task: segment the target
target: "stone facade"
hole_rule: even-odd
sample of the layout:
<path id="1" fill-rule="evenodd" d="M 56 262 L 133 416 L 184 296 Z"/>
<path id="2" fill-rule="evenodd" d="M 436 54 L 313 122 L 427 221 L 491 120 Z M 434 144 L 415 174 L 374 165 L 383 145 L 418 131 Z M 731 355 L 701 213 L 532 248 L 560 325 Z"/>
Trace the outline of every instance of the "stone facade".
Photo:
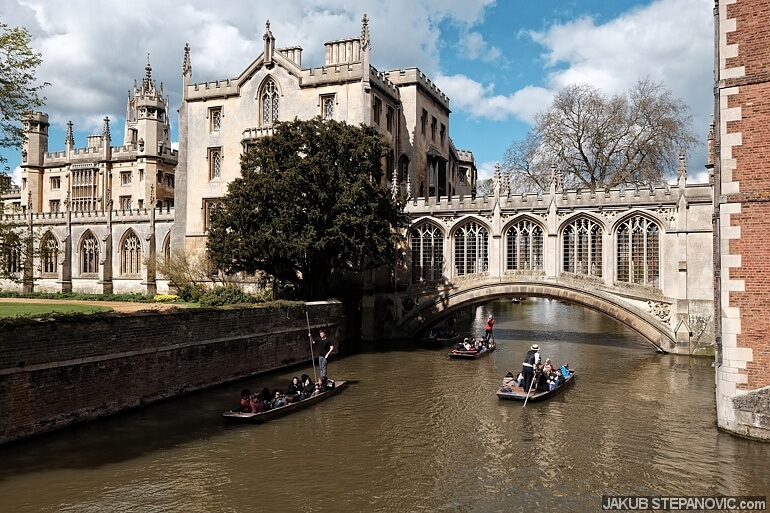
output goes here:
<path id="1" fill-rule="evenodd" d="M 105 118 L 102 134 L 89 136 L 86 148 L 75 148 L 71 122 L 68 126 L 64 151 L 48 152 L 48 115 L 34 112 L 23 120 L 27 137 L 22 150 L 22 186 L 3 197 L 5 209 L 3 221 L 16 227 L 17 231 L 34 239 L 36 253 L 20 282 L 6 281 L 2 288 L 23 291 L 109 293 L 136 292 L 151 294 L 167 291 L 166 281 L 158 281 L 145 262 L 162 251 L 168 255 L 173 217 L 175 174 L 179 153 L 171 148 L 168 99 L 156 85 L 148 62 L 141 85 L 135 85 L 127 100 L 124 144 L 112 147 L 109 118 Z M 17 256 L 3 255 L 6 267 Z"/>
<path id="2" fill-rule="evenodd" d="M 770 423 L 766 408 L 754 408 L 768 402 L 759 398 L 770 390 L 770 349 L 768 312 L 770 308 L 770 290 L 767 286 L 767 277 L 770 272 L 770 241 L 767 236 L 767 220 L 770 216 L 770 166 L 770 44 L 770 4 L 762 0 L 717 0 L 715 13 L 716 33 L 715 136 L 714 180 L 715 192 L 715 254 L 718 352 L 716 377 L 718 425 L 722 428 L 745 436 L 770 439 Z"/>
<path id="3" fill-rule="evenodd" d="M 368 21 L 364 16 L 360 37 L 326 42 L 324 66 L 308 68 L 302 66 L 302 48 L 294 46 L 278 49 L 268 23 L 263 37 L 264 51 L 237 77 L 204 83 L 192 83 L 192 60 L 189 46 L 185 50 L 183 69 L 183 103 L 180 109 L 180 159 L 177 188 L 177 211 L 172 244 L 191 252 L 203 250 L 209 212 L 226 194 L 228 183 L 240 175 L 240 156 L 256 139 L 271 135 L 274 122 L 282 120 L 321 118 L 377 127 L 392 149 L 383 160 L 383 184 L 411 197 L 441 197 L 469 194 L 475 184 L 476 172 L 475 162 L 470 152 L 457 150 L 449 137 L 449 99 L 417 68 L 382 72 L 371 66 Z"/>

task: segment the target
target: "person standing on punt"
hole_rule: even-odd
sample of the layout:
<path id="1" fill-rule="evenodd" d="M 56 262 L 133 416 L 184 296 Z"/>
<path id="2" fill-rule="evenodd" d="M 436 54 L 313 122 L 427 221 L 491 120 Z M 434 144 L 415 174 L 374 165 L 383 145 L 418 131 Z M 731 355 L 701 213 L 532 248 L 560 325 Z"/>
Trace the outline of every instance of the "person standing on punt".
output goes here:
<path id="1" fill-rule="evenodd" d="M 489 341 L 492 336 L 493 327 L 495 323 L 495 320 L 492 314 L 489 314 L 486 322 L 485 331 L 485 337 L 486 341 Z"/>
<path id="2" fill-rule="evenodd" d="M 539 346 L 538 344 L 533 344 L 530 348 L 525 357 L 523 364 L 522 372 L 524 380 L 524 389 L 527 393 L 531 386 L 534 375 L 534 371 L 537 364 L 540 363 Z"/>
<path id="3" fill-rule="evenodd" d="M 319 354 L 318 358 L 321 377 L 327 377 L 327 362 L 334 348 L 333 344 L 329 338 L 327 338 L 325 330 L 319 330 L 319 338 L 314 341 L 314 343 L 319 350 Z"/>

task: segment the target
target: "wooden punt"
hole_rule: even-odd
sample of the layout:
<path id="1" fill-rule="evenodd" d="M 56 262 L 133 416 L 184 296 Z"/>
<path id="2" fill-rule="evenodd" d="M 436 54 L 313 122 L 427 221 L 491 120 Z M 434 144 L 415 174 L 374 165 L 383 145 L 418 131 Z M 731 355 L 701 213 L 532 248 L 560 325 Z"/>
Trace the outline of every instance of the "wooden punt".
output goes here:
<path id="1" fill-rule="evenodd" d="M 346 388 L 346 381 L 335 381 L 335 388 L 326 391 L 316 396 L 307 398 L 297 402 L 291 403 L 281 407 L 258 413 L 244 413 L 238 408 L 222 413 L 222 417 L 230 421 L 253 423 L 262 423 L 282 417 L 306 408 L 340 393 Z"/>
<path id="2" fill-rule="evenodd" d="M 481 357 L 485 356 L 492 352 L 496 349 L 496 345 L 492 345 L 492 346 L 486 349 L 479 351 L 471 350 L 473 351 L 461 350 L 453 350 L 450 352 L 448 354 L 451 359 L 477 359 Z"/>
<path id="3" fill-rule="evenodd" d="M 553 390 L 541 392 L 536 392 L 532 391 L 529 395 L 528 402 L 536 402 L 544 400 L 554 396 L 560 393 L 573 384 L 575 380 L 576 374 L 574 370 L 570 369 L 571 373 L 562 385 Z M 514 387 L 511 392 L 502 391 L 502 388 L 497 391 L 497 396 L 501 399 L 524 401 L 527 399 L 527 391 L 520 387 Z"/>

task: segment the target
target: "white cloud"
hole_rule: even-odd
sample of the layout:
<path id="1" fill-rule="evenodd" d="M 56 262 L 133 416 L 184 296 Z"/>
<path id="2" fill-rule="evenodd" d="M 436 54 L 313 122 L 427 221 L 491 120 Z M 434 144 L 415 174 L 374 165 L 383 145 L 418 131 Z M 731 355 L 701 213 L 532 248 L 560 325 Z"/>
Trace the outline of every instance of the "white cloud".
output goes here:
<path id="1" fill-rule="evenodd" d="M 12 177 L 12 181 L 15 185 L 20 186 L 21 184 L 21 173 L 22 169 L 19 165 L 12 170 L 11 177 Z"/>
<path id="2" fill-rule="evenodd" d="M 477 164 L 478 176 L 478 180 L 482 180 L 492 178 L 494 177 L 495 167 L 498 162 L 494 161 L 490 161 L 488 162 L 484 162 L 480 164 Z"/>
<path id="3" fill-rule="evenodd" d="M 461 48 L 464 52 L 466 57 L 473 60 L 478 59 L 487 62 L 494 62 L 499 60 L 502 54 L 500 49 L 487 43 L 481 33 L 474 31 L 462 34 L 459 44 Z"/>
<path id="4" fill-rule="evenodd" d="M 450 105 L 453 109 L 458 108 L 470 113 L 473 117 L 491 120 L 503 120 L 511 117 L 515 117 L 530 123 L 535 113 L 548 107 L 552 100 L 552 93 L 545 88 L 534 86 L 528 86 L 509 95 L 494 94 L 494 83 L 485 85 L 464 75 L 459 74 L 451 76 L 440 75 L 436 76 L 435 81 L 439 87 L 450 99 Z"/>

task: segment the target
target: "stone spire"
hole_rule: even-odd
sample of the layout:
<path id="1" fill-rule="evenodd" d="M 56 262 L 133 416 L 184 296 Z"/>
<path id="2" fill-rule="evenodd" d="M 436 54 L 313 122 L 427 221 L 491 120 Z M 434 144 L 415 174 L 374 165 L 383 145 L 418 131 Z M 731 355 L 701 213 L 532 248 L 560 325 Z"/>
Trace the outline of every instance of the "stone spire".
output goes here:
<path id="1" fill-rule="evenodd" d="M 686 162 L 686 155 L 684 149 L 680 149 L 679 156 L 679 162 L 678 166 L 677 175 L 678 182 L 682 185 L 686 182 L 687 173 Z"/>
<path id="2" fill-rule="evenodd" d="M 184 49 L 184 56 L 182 69 L 182 73 L 183 77 L 190 77 L 192 74 L 192 69 L 190 57 L 190 48 L 189 43 L 186 43 Z"/>
<path id="3" fill-rule="evenodd" d="M 494 190 L 494 197 L 499 198 L 501 191 L 501 167 L 499 162 L 495 162 L 495 169 L 493 178 Z"/>
<path id="4" fill-rule="evenodd" d="M 109 117 L 105 117 L 104 119 L 103 132 L 104 138 L 107 143 L 111 139 L 109 123 Z"/>
<path id="5" fill-rule="evenodd" d="M 275 45 L 275 39 L 270 29 L 270 22 L 271 21 L 267 20 L 266 25 L 266 29 L 265 33 L 263 37 L 264 43 L 264 63 L 266 67 L 271 68 L 273 65 L 273 60 Z"/>
<path id="6" fill-rule="evenodd" d="M 368 93 L 370 90 L 370 54 L 371 46 L 368 23 L 369 19 L 365 13 L 362 19 L 361 46 L 362 78 L 362 83 L 364 91 Z"/>
<path id="7" fill-rule="evenodd" d="M 154 86 L 151 73 L 152 69 L 150 62 L 150 55 L 148 52 L 147 57 L 147 63 L 145 67 L 145 76 L 142 83 L 142 91 L 145 93 L 149 92 L 151 88 L 154 88 Z"/>
<path id="8" fill-rule="evenodd" d="M 65 139 L 65 145 L 69 147 L 70 149 L 74 147 L 73 124 L 71 121 L 68 121 Z"/>

